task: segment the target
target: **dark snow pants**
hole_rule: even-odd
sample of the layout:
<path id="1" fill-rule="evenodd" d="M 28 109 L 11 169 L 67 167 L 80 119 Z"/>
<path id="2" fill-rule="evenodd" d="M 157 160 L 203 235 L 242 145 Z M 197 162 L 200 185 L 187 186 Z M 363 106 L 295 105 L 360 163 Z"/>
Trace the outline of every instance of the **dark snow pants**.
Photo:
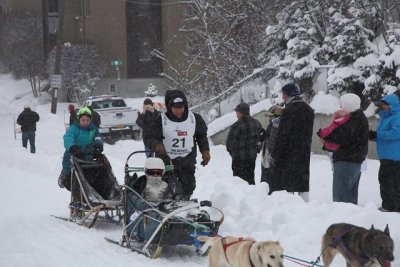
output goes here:
<path id="1" fill-rule="evenodd" d="M 189 156 L 182 158 L 180 157 L 172 160 L 172 164 L 174 165 L 174 175 L 179 178 L 178 179 L 182 186 L 183 194 L 183 198 L 187 199 L 191 199 L 190 198 L 194 191 L 196 186 L 195 175 L 195 168 L 196 160 L 189 155 Z"/>
<path id="2" fill-rule="evenodd" d="M 400 161 L 388 160 L 380 160 L 380 166 L 378 176 L 379 181 L 380 185 L 380 193 L 382 201 L 382 207 L 389 211 L 395 211 L 400 212 Z"/>
<path id="3" fill-rule="evenodd" d="M 254 176 L 255 164 L 256 159 L 240 160 L 242 159 L 232 159 L 232 164 L 233 176 L 237 176 L 248 182 L 251 186 L 255 184 Z"/>

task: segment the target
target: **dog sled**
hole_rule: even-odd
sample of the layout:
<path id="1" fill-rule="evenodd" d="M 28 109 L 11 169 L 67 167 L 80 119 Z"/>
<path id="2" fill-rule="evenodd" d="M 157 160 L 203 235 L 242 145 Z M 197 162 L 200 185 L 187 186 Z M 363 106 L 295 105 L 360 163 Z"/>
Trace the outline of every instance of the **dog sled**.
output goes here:
<path id="1" fill-rule="evenodd" d="M 217 234 L 224 217 L 222 211 L 212 206 L 211 201 L 199 201 L 195 200 L 185 201 L 168 199 L 156 205 L 143 198 L 141 194 L 141 179 L 138 173 L 144 173 L 144 167 L 129 167 L 128 162 L 132 155 L 139 153 L 145 153 L 145 151 L 137 151 L 130 154 L 127 159 L 125 166 L 125 183 L 122 187 L 124 198 L 124 213 L 122 238 L 119 242 L 106 238 L 110 242 L 125 247 L 142 254 L 150 258 L 158 258 L 161 254 L 164 248 L 175 248 L 183 246 L 194 248 L 199 254 L 200 248 L 200 243 L 196 238 L 201 235 L 212 236 Z M 166 171 L 173 171 L 173 166 L 166 166 Z M 145 208 L 138 209 L 141 204 Z"/>
<path id="2" fill-rule="evenodd" d="M 70 217 L 69 220 L 90 228 L 99 220 L 118 224 L 122 222 L 123 215 L 122 200 L 122 191 L 114 175 L 110 164 L 106 156 L 102 154 L 90 160 L 86 160 L 71 156 L 71 175 L 70 184 L 65 186 L 71 191 Z"/>

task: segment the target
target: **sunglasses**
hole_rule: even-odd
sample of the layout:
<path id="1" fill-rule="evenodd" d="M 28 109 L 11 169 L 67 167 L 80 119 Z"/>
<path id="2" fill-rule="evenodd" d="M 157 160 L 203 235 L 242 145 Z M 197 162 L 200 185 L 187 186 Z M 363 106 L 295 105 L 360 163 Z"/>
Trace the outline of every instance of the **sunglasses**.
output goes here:
<path id="1" fill-rule="evenodd" d="M 163 170 L 159 169 L 150 169 L 146 171 L 146 174 L 152 176 L 161 176 L 163 174 Z"/>

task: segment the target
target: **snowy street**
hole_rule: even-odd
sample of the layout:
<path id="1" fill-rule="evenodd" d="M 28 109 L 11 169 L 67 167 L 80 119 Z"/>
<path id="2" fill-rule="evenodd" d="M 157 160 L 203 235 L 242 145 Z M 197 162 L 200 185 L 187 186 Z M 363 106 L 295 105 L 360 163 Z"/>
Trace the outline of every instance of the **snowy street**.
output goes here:
<path id="1" fill-rule="evenodd" d="M 31 96 L 29 83 L 13 81 L 9 75 L 0 75 L 0 176 L 0 198 L 2 218 L 0 222 L 0 266 L 5 267 L 17 266 L 34 267 L 95 266 L 99 267 L 140 266 L 186 267 L 207 266 L 207 258 L 194 255 L 186 251 L 154 260 L 104 241 L 105 236 L 118 240 L 122 233 L 122 228 L 115 225 L 96 224 L 94 228 L 88 229 L 69 222 L 58 220 L 50 215 L 69 216 L 70 192 L 57 186 L 57 179 L 61 170 L 61 160 L 64 150 L 62 137 L 65 131 L 64 116 L 68 103 L 58 104 L 57 114 L 50 114 L 50 103 L 45 96 L 35 99 Z M 260 158 L 256 161 L 256 186 L 251 186 L 237 177 L 232 177 L 231 159 L 224 146 L 211 146 L 211 160 L 209 166 L 201 167 L 199 154 L 196 174 L 197 186 L 193 197 L 203 200 L 210 200 L 215 207 L 222 209 L 225 215 L 225 220 L 220 229 L 220 235 L 249 236 L 261 241 L 276 240 L 280 242 L 286 255 L 313 262 L 321 254 L 321 238 L 327 227 L 333 223 L 345 222 L 368 228 L 373 224 L 375 228 L 383 230 L 388 223 L 395 246 L 393 267 L 400 267 L 400 213 L 378 212 L 381 203 L 377 174 L 380 162 L 368 159 L 367 171 L 362 174 L 359 190 L 359 206 L 342 203 L 333 203 L 331 199 L 332 183 L 332 173 L 328 157 L 323 155 L 311 155 L 310 202 L 306 204 L 300 197 L 283 192 L 276 192 L 271 196 L 267 196 L 268 189 L 266 183 L 259 183 L 260 172 Z M 19 114 L 27 103 L 40 115 L 36 135 L 36 155 L 21 147 L 21 133 L 14 141 L 13 130 L 13 118 Z M 131 152 L 144 149 L 142 141 L 120 140 L 113 145 L 105 144 L 104 151 L 111 163 L 114 172 L 119 182 L 123 182 L 123 171 L 126 158 Z M 345 263 L 342 257 L 338 256 L 330 267 L 344 267 Z M 133 105 L 142 103 L 143 99 L 129 99 L 128 104 Z M 135 158 L 135 165 L 142 165 L 145 157 Z M 284 260 L 285 267 L 300 266 L 290 261 Z"/>

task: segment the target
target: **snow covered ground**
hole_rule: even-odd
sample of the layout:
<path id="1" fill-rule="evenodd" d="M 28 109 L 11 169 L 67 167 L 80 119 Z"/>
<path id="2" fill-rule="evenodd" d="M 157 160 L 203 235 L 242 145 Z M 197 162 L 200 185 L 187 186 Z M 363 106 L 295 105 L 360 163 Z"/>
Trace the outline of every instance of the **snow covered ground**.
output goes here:
<path id="1" fill-rule="evenodd" d="M 44 96 L 37 99 L 32 98 L 28 82 L 15 82 L 7 75 L 0 75 L 0 201 L 1 205 L 0 236 L 0 266 L 39 266 L 43 267 L 84 266 L 175 266 L 207 266 L 207 258 L 183 253 L 153 260 L 106 242 L 104 236 L 119 239 L 122 230 L 116 225 L 98 225 L 91 229 L 87 229 L 74 224 L 56 219 L 49 215 L 68 216 L 69 192 L 58 187 L 57 179 L 61 169 L 61 158 L 64 151 L 62 137 L 65 130 L 63 122 L 67 104 L 58 104 L 58 114 L 51 114 L 49 100 Z M 362 174 L 359 191 L 359 205 L 331 202 L 332 173 L 328 157 L 320 155 L 312 155 L 310 202 L 305 204 L 300 197 L 280 192 L 267 197 L 267 185 L 258 183 L 254 186 L 250 186 L 239 178 L 233 176 L 230 168 L 231 160 L 224 146 L 211 146 L 211 162 L 207 167 L 197 166 L 197 186 L 194 196 L 200 200 L 206 199 L 210 200 L 225 213 L 225 220 L 220 229 L 220 235 L 251 236 L 261 241 L 268 240 L 278 240 L 282 244 L 285 254 L 309 261 L 316 259 L 320 253 L 321 236 L 331 223 L 346 222 L 369 228 L 372 224 L 379 229 L 383 229 L 388 223 L 395 243 L 395 260 L 391 266 L 400 267 L 400 213 L 383 213 L 377 210 L 381 203 L 377 178 L 379 161 L 368 160 L 368 170 Z M 31 154 L 21 146 L 21 135 L 14 141 L 13 130 L 13 118 L 20 114 L 25 103 L 30 103 L 33 109 L 39 113 L 41 118 L 37 126 L 36 145 L 37 154 Z M 122 182 L 125 159 L 130 152 L 143 149 L 142 141 L 122 140 L 112 145 L 105 144 L 105 152 L 109 158 L 117 178 Z M 341 267 L 345 265 L 343 258 L 337 257 L 331 267 Z M 141 105 L 143 99 L 130 99 L 128 103 Z M 285 267 L 300 266 L 285 259 Z M 260 177 L 260 163 L 258 159 L 256 169 L 256 177 Z M 142 164 L 144 159 L 138 158 L 135 163 Z"/>

